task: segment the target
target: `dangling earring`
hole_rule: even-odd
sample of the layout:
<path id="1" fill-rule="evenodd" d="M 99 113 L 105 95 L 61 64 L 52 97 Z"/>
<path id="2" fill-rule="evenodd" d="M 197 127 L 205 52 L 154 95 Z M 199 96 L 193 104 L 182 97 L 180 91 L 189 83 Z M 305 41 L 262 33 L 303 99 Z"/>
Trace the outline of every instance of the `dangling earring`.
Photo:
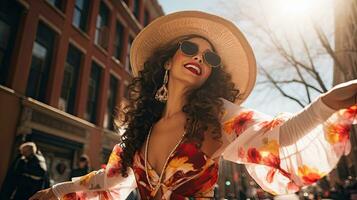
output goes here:
<path id="1" fill-rule="evenodd" d="M 168 71 L 170 70 L 166 69 L 165 68 L 165 73 L 164 77 L 163 84 L 157 91 L 155 95 L 155 99 L 163 103 L 165 103 L 167 101 L 168 95 L 168 90 L 166 86 L 166 85 L 168 81 Z"/>

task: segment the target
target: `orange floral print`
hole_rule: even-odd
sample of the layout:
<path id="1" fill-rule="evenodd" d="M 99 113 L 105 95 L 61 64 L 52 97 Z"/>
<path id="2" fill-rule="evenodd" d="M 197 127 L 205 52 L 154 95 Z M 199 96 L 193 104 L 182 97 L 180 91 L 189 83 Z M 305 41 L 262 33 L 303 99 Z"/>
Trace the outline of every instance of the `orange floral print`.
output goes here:
<path id="1" fill-rule="evenodd" d="M 263 144 L 263 146 L 259 148 L 259 150 L 263 155 L 267 155 L 267 154 L 271 153 L 275 156 L 279 156 L 279 146 L 278 141 L 273 139 L 271 140 L 267 139 L 269 138 L 264 138 L 263 141 L 264 146 Z"/>
<path id="2" fill-rule="evenodd" d="M 239 147 L 238 150 L 238 158 L 243 159 L 244 159 L 245 153 L 245 152 L 243 147 Z"/>
<path id="3" fill-rule="evenodd" d="M 298 167 L 298 176 L 300 176 L 304 182 L 304 184 L 309 184 L 307 185 L 314 183 L 324 176 L 326 174 L 324 174 L 320 172 L 315 168 L 309 167 L 305 165 L 301 165 L 303 166 Z"/>
<path id="4" fill-rule="evenodd" d="M 276 167 L 280 165 L 279 152 L 279 145 L 277 141 L 278 140 L 272 140 L 268 141 L 267 137 L 263 141 L 264 145 L 257 149 L 258 148 L 249 148 L 247 154 L 247 159 L 249 162 L 258 163 L 262 162 L 264 164 L 270 166 Z"/>
<path id="5" fill-rule="evenodd" d="M 263 164 L 272 167 L 268 172 L 266 175 L 266 180 L 268 183 L 272 183 L 274 181 L 274 177 L 277 171 L 278 171 L 284 176 L 290 179 L 291 175 L 291 174 L 285 170 L 281 168 L 280 164 L 281 164 L 280 158 L 279 155 L 279 146 L 278 141 L 273 139 L 271 141 L 267 138 L 263 138 L 263 144 L 261 147 L 257 148 L 251 148 L 248 150 L 247 161 L 252 163 Z"/>
<path id="6" fill-rule="evenodd" d="M 268 154 L 263 156 L 261 160 L 264 165 L 265 163 L 265 165 L 277 168 L 281 167 L 280 166 L 280 160 L 279 156 L 277 156 L 271 153 L 268 153 Z"/>
<path id="7" fill-rule="evenodd" d="M 349 139 L 349 134 L 351 126 L 350 125 L 340 124 L 329 124 L 327 127 L 327 132 L 326 137 L 327 141 L 331 144 L 335 144 L 341 142 L 343 142 Z"/>
<path id="8" fill-rule="evenodd" d="M 102 200 L 111 200 L 110 195 L 109 196 L 108 192 L 104 191 L 97 192 L 98 196 L 99 194 L 101 198 L 99 199 Z"/>
<path id="9" fill-rule="evenodd" d="M 275 168 L 271 168 L 268 172 L 267 177 L 266 175 L 266 179 L 268 183 L 272 183 L 273 181 L 274 176 L 277 170 Z"/>
<path id="10" fill-rule="evenodd" d="M 288 183 L 287 186 L 288 191 L 293 192 L 295 192 L 299 190 L 301 188 L 293 182 L 292 181 Z"/>
<path id="11" fill-rule="evenodd" d="M 95 174 L 96 172 L 94 171 L 80 178 L 79 183 L 80 181 L 80 185 L 88 187 L 92 177 L 96 175 Z"/>
<path id="12" fill-rule="evenodd" d="M 357 104 L 355 105 L 354 105 L 346 109 L 341 110 L 342 114 L 342 115 L 344 118 L 353 120 L 354 119 L 357 117 Z"/>
<path id="13" fill-rule="evenodd" d="M 247 158 L 248 162 L 255 163 L 260 163 L 262 157 L 259 151 L 255 148 L 249 148 L 247 154 Z"/>
<path id="14" fill-rule="evenodd" d="M 253 111 L 246 111 L 248 112 L 243 112 L 238 115 L 232 119 L 224 123 L 223 127 L 225 132 L 228 134 L 232 134 L 233 130 L 237 137 L 238 136 L 246 130 L 248 126 L 248 123 L 252 121 L 253 117 Z"/>
<path id="15" fill-rule="evenodd" d="M 171 177 L 177 170 L 181 170 L 183 173 L 187 173 L 188 171 L 192 171 L 194 168 L 192 163 L 188 163 L 188 157 L 177 157 L 179 158 L 175 158 L 170 161 L 166 169 L 167 171 L 166 173 L 167 177 Z"/>
<path id="16" fill-rule="evenodd" d="M 120 170 L 122 166 L 121 161 L 120 153 L 122 152 L 122 148 L 118 145 L 116 145 L 113 150 L 109 158 L 109 160 L 107 166 L 108 169 L 107 176 L 108 177 L 118 176 L 120 174 Z"/>
<path id="17" fill-rule="evenodd" d="M 277 126 L 281 125 L 284 121 L 283 119 L 277 118 L 272 120 L 266 121 L 264 121 L 260 123 L 261 128 L 262 126 L 261 130 L 264 132 L 262 133 L 265 133 L 271 130 Z"/>

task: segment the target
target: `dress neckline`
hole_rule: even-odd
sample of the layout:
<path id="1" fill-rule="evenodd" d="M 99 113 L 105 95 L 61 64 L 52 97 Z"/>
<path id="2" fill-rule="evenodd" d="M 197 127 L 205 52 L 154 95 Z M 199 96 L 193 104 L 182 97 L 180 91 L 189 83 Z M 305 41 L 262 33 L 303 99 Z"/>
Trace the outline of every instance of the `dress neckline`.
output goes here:
<path id="1" fill-rule="evenodd" d="M 168 158 L 168 162 L 167 165 L 168 165 L 174 156 L 176 156 L 178 149 L 180 149 L 181 148 L 183 144 L 185 144 L 189 143 L 194 144 L 194 142 L 187 140 L 182 140 L 178 146 L 177 147 Z M 211 160 L 209 161 L 213 161 L 213 163 L 217 163 L 219 159 L 215 160 L 216 159 L 213 159 L 200 149 L 201 148 L 196 147 L 199 151 L 200 152 L 205 156 L 206 161 Z M 159 176 L 158 172 L 154 169 L 148 159 L 147 164 L 150 168 L 150 169 L 157 178 L 159 178 Z M 145 157 L 142 155 L 140 150 L 138 150 L 137 153 L 142 162 L 145 162 Z M 163 170 L 164 175 L 166 172 L 167 167 L 164 169 Z"/>
<path id="2" fill-rule="evenodd" d="M 150 165 L 151 169 L 158 175 L 158 180 L 155 187 L 152 185 L 149 177 L 148 168 L 149 163 L 148 158 L 148 150 L 150 139 L 152 128 L 153 127 L 151 127 L 148 134 L 145 145 L 145 151 L 144 164 L 145 172 L 149 186 L 153 189 L 154 189 L 155 193 L 160 189 L 163 181 L 164 176 L 166 173 L 166 169 L 169 162 L 173 154 L 176 153 L 176 150 L 181 143 L 183 141 L 186 134 L 186 130 L 185 129 L 180 139 L 171 151 L 166 159 L 164 164 L 161 170 L 160 174 L 154 169 L 152 165 Z"/>

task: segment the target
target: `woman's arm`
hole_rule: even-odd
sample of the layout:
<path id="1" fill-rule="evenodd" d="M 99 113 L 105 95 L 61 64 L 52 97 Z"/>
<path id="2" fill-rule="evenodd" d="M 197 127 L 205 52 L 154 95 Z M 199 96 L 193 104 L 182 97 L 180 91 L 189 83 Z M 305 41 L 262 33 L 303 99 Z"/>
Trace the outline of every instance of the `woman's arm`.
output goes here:
<path id="1" fill-rule="evenodd" d="M 280 146 L 287 146 L 293 144 L 318 125 L 322 123 L 328 119 L 336 110 L 329 107 L 322 101 L 321 97 L 319 97 L 301 111 L 295 115 L 289 118 L 286 122 L 281 125 L 280 130 Z"/>
<path id="2" fill-rule="evenodd" d="M 301 138 L 307 133 L 319 124 L 325 121 L 335 112 L 341 109 L 347 108 L 357 104 L 357 79 L 355 80 L 349 81 L 335 86 L 326 93 L 322 95 L 313 102 L 306 107 L 301 111 L 290 118 L 281 126 L 280 131 L 280 144 L 283 146 L 291 145 L 297 141 Z"/>
<path id="3" fill-rule="evenodd" d="M 136 186 L 135 181 L 134 175 L 131 169 L 128 170 L 128 177 L 123 177 L 117 173 L 115 176 L 108 176 L 108 170 L 100 169 L 102 170 L 94 171 L 84 176 L 75 178 L 68 182 L 58 183 L 52 187 L 53 193 L 59 198 L 66 196 L 67 198 L 73 196 L 85 196 L 89 199 L 91 199 L 87 197 L 91 196 L 91 198 L 102 195 L 105 196 L 109 196 L 115 199 L 125 199 Z"/>
<path id="4" fill-rule="evenodd" d="M 120 169 L 121 171 L 121 164 L 120 153 L 123 151 L 119 145 L 115 145 L 105 169 L 94 171 L 84 176 L 80 177 L 74 178 L 70 181 L 56 184 L 50 189 L 45 190 L 41 192 L 35 194 L 31 199 L 39 199 L 43 198 L 44 199 L 50 197 L 55 196 L 59 199 L 73 200 L 78 199 L 88 200 L 93 199 L 115 199 L 124 200 L 136 186 L 134 175 L 132 170 L 128 168 L 128 176 L 126 177 L 121 176 Z"/>
<path id="5" fill-rule="evenodd" d="M 262 188 L 268 192 L 276 194 L 293 192 L 305 185 L 309 185 L 317 181 L 331 171 L 335 166 L 342 155 L 348 153 L 350 149 L 349 133 L 352 125 L 356 123 L 357 105 L 353 105 L 351 100 L 357 91 L 350 89 L 356 87 L 356 81 L 352 81 L 348 84 L 345 83 L 343 87 L 337 86 L 325 94 L 322 95 L 302 111 L 294 115 L 282 114 L 274 118 L 250 109 L 246 109 L 226 101 L 223 102 L 226 109 L 222 122 L 223 130 L 222 138 L 225 143 L 222 155 L 224 159 L 238 163 L 244 163 L 249 173 Z M 343 101 L 343 106 L 351 106 L 344 109 L 340 109 L 336 110 L 330 107 L 332 105 L 326 105 L 325 99 L 330 103 L 332 98 L 336 101 Z M 337 94 L 342 91 L 350 93 L 348 95 L 344 94 L 344 98 L 339 98 Z"/>

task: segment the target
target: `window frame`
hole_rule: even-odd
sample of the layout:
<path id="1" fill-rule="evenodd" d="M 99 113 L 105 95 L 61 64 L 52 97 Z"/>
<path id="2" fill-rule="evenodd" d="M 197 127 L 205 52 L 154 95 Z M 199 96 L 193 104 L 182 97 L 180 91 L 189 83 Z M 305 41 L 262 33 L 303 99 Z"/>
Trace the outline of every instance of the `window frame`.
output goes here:
<path id="1" fill-rule="evenodd" d="M 32 61 L 30 66 L 30 70 L 28 78 L 26 91 L 26 95 L 31 97 L 40 101 L 46 102 L 47 98 L 48 78 L 50 74 L 53 63 L 53 57 L 55 53 L 56 49 L 56 44 L 58 36 L 57 32 L 50 27 L 50 26 L 43 22 L 39 21 L 32 51 Z M 31 75 L 34 69 L 36 70 L 34 65 L 33 67 L 33 62 L 34 50 L 36 43 L 45 48 L 47 52 L 42 70 L 41 76 L 39 79 L 35 79 L 37 82 L 35 86 L 36 89 L 33 91 L 29 90 L 32 83 Z"/>
<path id="2" fill-rule="evenodd" d="M 101 66 L 97 63 L 94 61 L 92 61 L 91 67 L 91 71 L 88 84 L 88 92 L 87 96 L 86 107 L 85 118 L 90 122 L 96 124 L 98 119 L 96 115 L 98 107 L 99 94 L 99 90 L 101 85 L 101 78 L 103 74 L 103 70 Z M 92 83 L 94 82 L 96 81 L 98 82 L 94 83 L 95 89 L 94 94 L 90 94 Z M 92 78 L 92 74 L 95 73 L 97 73 L 96 77 Z M 90 109 L 92 110 L 89 110 L 89 106 L 93 106 Z M 98 80 L 93 80 L 93 79 L 97 79 Z"/>
<path id="3" fill-rule="evenodd" d="M 84 2 L 82 6 L 83 6 L 82 8 L 76 3 L 80 0 L 75 0 L 73 14 L 72 24 L 77 28 L 78 28 L 84 32 L 87 32 L 88 20 L 89 12 L 89 8 L 90 0 L 82 0 L 82 2 Z M 79 12 L 79 24 L 77 24 L 75 20 L 76 14 L 76 10 L 78 14 Z"/>
<path id="4" fill-rule="evenodd" d="M 66 108 L 62 111 L 68 112 L 66 113 L 74 114 L 74 107 L 76 99 L 75 96 L 77 90 L 78 84 L 78 78 L 80 69 L 82 65 L 83 59 L 83 53 L 77 48 L 73 45 L 69 43 L 66 60 L 65 61 L 64 72 L 61 89 L 60 99 L 66 103 Z M 72 76 L 70 77 L 71 81 L 70 85 L 65 85 L 65 76 L 66 71 L 71 71 L 70 74 L 72 71 Z M 76 58 L 70 58 L 70 56 L 75 56 L 73 57 L 79 56 Z M 66 96 L 62 96 L 65 94 L 66 92 Z"/>
<path id="5" fill-rule="evenodd" d="M 95 34 L 94 43 L 105 49 L 108 49 L 109 41 L 109 34 L 110 26 L 109 28 L 110 21 L 111 11 L 108 5 L 107 5 L 102 1 L 100 2 L 99 11 L 97 17 L 95 28 Z M 105 14 L 105 11 L 106 12 L 108 13 Z M 101 14 L 103 14 L 104 12 L 104 15 Z"/>

